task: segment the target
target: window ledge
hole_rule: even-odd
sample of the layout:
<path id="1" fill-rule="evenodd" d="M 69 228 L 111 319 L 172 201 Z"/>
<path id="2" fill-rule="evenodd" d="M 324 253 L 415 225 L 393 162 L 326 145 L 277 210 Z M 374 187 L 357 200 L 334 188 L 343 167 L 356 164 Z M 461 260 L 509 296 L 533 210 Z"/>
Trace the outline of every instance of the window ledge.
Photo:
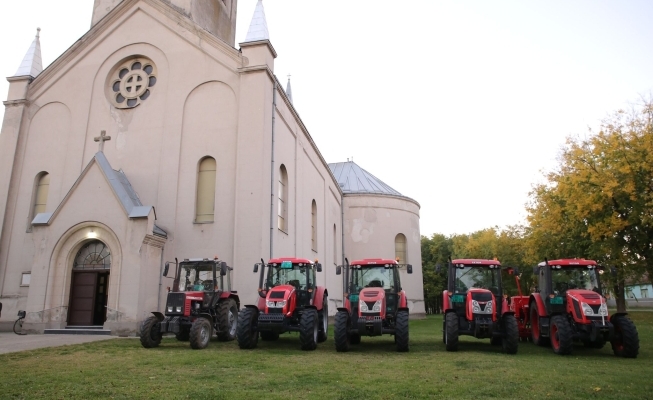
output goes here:
<path id="1" fill-rule="evenodd" d="M 193 224 L 201 225 L 204 224 L 211 224 L 215 223 L 215 221 L 211 221 L 201 222 L 194 221 Z"/>

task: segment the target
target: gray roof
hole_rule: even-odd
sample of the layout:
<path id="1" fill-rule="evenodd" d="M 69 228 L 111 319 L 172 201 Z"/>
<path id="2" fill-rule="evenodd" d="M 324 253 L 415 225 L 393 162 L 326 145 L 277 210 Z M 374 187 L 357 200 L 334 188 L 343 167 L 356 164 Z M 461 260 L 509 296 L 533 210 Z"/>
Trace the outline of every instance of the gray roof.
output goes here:
<path id="1" fill-rule="evenodd" d="M 43 71 L 42 62 L 40 40 L 40 28 L 37 28 L 37 34 L 20 65 L 17 71 L 14 75 L 15 77 L 24 76 L 32 76 L 30 77 L 35 78 Z"/>
<path id="2" fill-rule="evenodd" d="M 253 42 L 270 39 L 264 10 L 262 0 L 258 0 L 250 25 L 245 41 L 246 42 Z"/>
<path id="3" fill-rule="evenodd" d="M 390 195 L 406 197 L 365 170 L 352 161 L 336 163 L 328 164 L 341 189 L 345 194 L 364 193 Z"/>

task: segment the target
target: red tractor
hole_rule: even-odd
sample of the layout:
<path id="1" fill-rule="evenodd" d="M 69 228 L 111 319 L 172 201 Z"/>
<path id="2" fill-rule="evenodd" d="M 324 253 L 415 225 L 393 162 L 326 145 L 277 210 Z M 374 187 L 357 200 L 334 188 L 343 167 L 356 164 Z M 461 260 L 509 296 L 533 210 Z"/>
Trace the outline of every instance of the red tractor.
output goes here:
<path id="1" fill-rule="evenodd" d="M 600 277 L 604 270 L 593 260 L 575 259 L 560 259 L 542 262 L 535 268 L 534 273 L 539 276 L 539 288 L 529 296 L 529 302 L 525 303 L 522 295 L 519 302 L 513 306 L 524 316 L 522 323 L 522 335 L 530 335 L 534 343 L 542 346 L 551 344 L 555 353 L 563 355 L 572 353 L 574 339 L 581 341 L 588 347 L 601 349 L 609 340 L 615 355 L 630 358 L 636 358 L 639 348 L 638 333 L 635 326 L 625 313 L 619 313 L 609 316 L 607 304 L 602 292 Z"/>
<path id="2" fill-rule="evenodd" d="M 315 350 L 318 344 L 327 340 L 328 326 L 328 291 L 316 283 L 316 272 L 322 272 L 322 264 L 299 258 L 276 258 L 269 260 L 267 264 L 262 260 L 254 266 L 254 273 L 260 272 L 258 293 L 260 297 L 257 305 L 247 305 L 240 312 L 238 324 L 238 344 L 241 349 L 251 349 L 257 346 L 259 334 L 263 341 L 276 341 L 280 334 L 291 331 L 299 332 L 299 336 L 302 350 Z M 267 266 L 267 276 L 264 274 Z"/>
<path id="3" fill-rule="evenodd" d="M 335 319 L 335 344 L 337 352 L 345 352 L 349 350 L 351 344 L 359 344 L 362 336 L 379 336 L 383 334 L 394 335 L 397 351 L 404 352 L 409 351 L 409 312 L 406 293 L 401 286 L 399 270 L 402 266 L 394 260 L 384 259 L 365 259 L 354 261 L 350 264 L 346 262 L 344 270 L 344 296 L 345 300 L 344 307 L 338 309 Z M 412 275 L 412 265 L 407 265 L 407 272 Z M 337 275 L 341 275 L 342 271 L 340 265 L 336 271 Z"/>
<path id="4" fill-rule="evenodd" d="M 443 339 L 447 351 L 454 351 L 458 349 L 459 335 L 469 335 L 478 338 L 490 338 L 492 344 L 501 344 L 505 352 L 509 354 L 517 353 L 519 341 L 518 327 L 514 312 L 509 309 L 507 302 L 503 295 L 501 276 L 501 265 L 499 261 L 478 259 L 457 259 L 449 262 L 448 279 L 448 289 L 443 292 L 443 307 L 445 314 L 443 325 Z"/>
<path id="5" fill-rule="evenodd" d="M 233 269 L 223 262 L 216 259 L 212 260 L 206 259 L 186 259 L 179 263 L 175 261 L 176 269 L 172 291 L 169 289 L 164 313 L 156 312 L 141 324 L 140 340 L 143 347 L 152 348 L 159 346 L 164 333 L 174 333 L 178 341 L 189 341 L 192 349 L 201 349 L 206 348 L 214 332 L 220 341 L 230 341 L 235 339 L 240 301 L 237 292 L 231 290 L 231 273 Z M 166 262 L 163 275 L 167 276 L 169 269 L 170 263 Z"/>

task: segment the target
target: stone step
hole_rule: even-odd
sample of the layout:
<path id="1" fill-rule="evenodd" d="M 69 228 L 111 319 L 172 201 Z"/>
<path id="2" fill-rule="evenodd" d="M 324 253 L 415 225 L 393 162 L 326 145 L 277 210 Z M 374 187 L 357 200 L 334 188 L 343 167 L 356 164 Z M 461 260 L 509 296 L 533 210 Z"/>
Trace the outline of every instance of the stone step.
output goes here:
<path id="1" fill-rule="evenodd" d="M 104 326 L 100 325 L 95 325 L 93 326 L 66 326 L 65 329 L 91 329 L 102 330 Z"/>
<path id="2" fill-rule="evenodd" d="M 111 330 L 97 329 L 94 327 L 91 329 L 80 329 L 80 327 L 68 327 L 64 329 L 45 329 L 43 334 L 56 334 L 79 335 L 111 335 Z"/>

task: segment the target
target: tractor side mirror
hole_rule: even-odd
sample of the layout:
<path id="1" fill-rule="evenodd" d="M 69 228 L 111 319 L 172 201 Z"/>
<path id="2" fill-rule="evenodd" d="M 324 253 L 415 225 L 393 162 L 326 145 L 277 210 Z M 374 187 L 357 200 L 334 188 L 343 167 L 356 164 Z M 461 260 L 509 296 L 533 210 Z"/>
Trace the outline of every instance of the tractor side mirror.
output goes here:
<path id="1" fill-rule="evenodd" d="M 316 263 L 316 268 L 317 272 L 322 272 L 322 267 L 321 263 Z"/>
<path id="2" fill-rule="evenodd" d="M 336 269 L 336 275 L 341 275 L 342 271 L 342 267 L 341 266 L 337 266 Z"/>
<path id="3" fill-rule="evenodd" d="M 259 272 L 258 271 L 258 264 L 257 262 L 254 266 L 253 271 L 255 273 Z"/>
<path id="4" fill-rule="evenodd" d="M 442 265 L 439 263 L 438 262 L 435 266 L 435 273 L 440 273 L 442 269 Z"/>
<path id="5" fill-rule="evenodd" d="M 221 270 L 220 272 L 222 276 L 224 276 L 228 273 L 227 272 L 228 267 L 226 262 L 221 262 L 220 268 Z"/>
<path id="6" fill-rule="evenodd" d="M 412 274 L 413 272 L 413 268 L 411 264 L 407 264 L 407 270 L 408 274 Z"/>
<path id="7" fill-rule="evenodd" d="M 167 276 L 169 269 L 169 262 L 165 262 L 163 273 L 163 276 L 166 277 L 167 277 Z"/>

